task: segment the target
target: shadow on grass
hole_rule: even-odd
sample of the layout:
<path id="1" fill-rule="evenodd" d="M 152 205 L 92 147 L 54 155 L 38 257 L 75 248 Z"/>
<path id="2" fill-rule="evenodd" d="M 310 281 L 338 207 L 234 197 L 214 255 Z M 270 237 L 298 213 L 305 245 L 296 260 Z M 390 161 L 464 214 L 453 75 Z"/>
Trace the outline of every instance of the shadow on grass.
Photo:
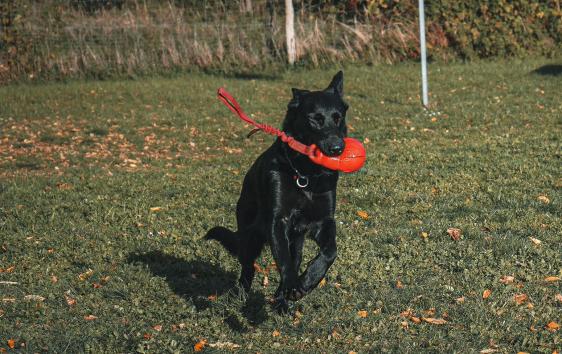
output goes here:
<path id="1" fill-rule="evenodd" d="M 192 300 L 197 310 L 202 310 L 212 305 L 208 297 L 212 295 L 220 296 L 232 290 L 236 291 L 236 283 L 237 275 L 232 272 L 227 272 L 218 266 L 202 261 L 186 261 L 175 256 L 166 254 L 160 251 L 153 251 L 145 253 L 131 253 L 128 258 L 128 263 L 141 263 L 146 264 L 154 275 L 165 278 L 172 290 L 180 296 Z M 242 315 L 247 318 L 250 323 L 255 324 L 262 323 L 266 318 L 264 306 L 265 299 L 263 294 L 251 291 L 248 296 L 245 304 L 242 309 Z M 230 321 L 226 320 L 227 324 L 234 330 L 245 331 L 243 324 L 234 320 Z"/>
<path id="2" fill-rule="evenodd" d="M 532 71 L 532 73 L 536 74 L 543 75 L 557 76 L 562 75 L 562 65 L 550 64 L 548 65 L 544 65 Z"/>

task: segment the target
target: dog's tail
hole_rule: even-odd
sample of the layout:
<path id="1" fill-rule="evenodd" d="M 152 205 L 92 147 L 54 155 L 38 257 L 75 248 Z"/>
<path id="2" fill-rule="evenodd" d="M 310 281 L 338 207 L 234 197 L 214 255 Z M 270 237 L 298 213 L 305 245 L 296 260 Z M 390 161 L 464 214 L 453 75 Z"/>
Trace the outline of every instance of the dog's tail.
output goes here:
<path id="1" fill-rule="evenodd" d="M 214 227 L 208 231 L 204 238 L 207 240 L 215 240 L 221 243 L 221 244 L 231 255 L 236 256 L 238 255 L 239 247 L 239 236 L 237 232 L 234 232 L 226 228 L 219 226 Z"/>

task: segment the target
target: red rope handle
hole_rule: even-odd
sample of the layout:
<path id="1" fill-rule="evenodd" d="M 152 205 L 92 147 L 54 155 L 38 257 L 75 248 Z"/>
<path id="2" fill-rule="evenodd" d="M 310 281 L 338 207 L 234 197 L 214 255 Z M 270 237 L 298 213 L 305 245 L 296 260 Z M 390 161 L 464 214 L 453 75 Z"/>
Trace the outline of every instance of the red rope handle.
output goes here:
<path id="1" fill-rule="evenodd" d="M 218 90 L 217 94 L 219 99 L 234 113 L 242 120 L 254 126 L 268 134 L 280 137 L 283 142 L 287 143 L 290 148 L 312 158 L 315 156 L 316 146 L 314 145 L 309 146 L 302 143 L 287 135 L 278 129 L 266 124 L 256 122 L 245 114 L 240 106 L 233 96 L 228 93 L 225 89 L 221 87 Z"/>

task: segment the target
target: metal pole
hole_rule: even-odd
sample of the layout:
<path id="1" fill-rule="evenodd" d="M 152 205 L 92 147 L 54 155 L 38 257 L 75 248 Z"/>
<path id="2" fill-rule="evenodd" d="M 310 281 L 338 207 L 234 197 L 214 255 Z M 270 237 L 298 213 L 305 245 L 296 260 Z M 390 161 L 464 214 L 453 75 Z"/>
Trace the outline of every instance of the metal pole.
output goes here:
<path id="1" fill-rule="evenodd" d="M 422 87 L 422 102 L 424 107 L 428 108 L 428 86 L 427 69 L 426 50 L 425 27 L 424 1 L 425 0 L 418 0 L 419 6 L 419 22 L 420 38 L 421 60 Z"/>

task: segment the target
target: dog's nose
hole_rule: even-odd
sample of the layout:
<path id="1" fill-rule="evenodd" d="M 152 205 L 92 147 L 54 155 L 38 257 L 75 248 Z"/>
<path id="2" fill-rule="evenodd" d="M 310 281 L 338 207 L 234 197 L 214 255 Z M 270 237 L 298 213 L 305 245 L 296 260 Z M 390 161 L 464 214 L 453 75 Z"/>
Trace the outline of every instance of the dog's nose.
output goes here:
<path id="1" fill-rule="evenodd" d="M 344 144 L 343 141 L 341 142 L 339 142 L 329 147 L 329 153 L 334 156 L 338 156 L 339 155 L 343 152 L 344 148 Z"/>

